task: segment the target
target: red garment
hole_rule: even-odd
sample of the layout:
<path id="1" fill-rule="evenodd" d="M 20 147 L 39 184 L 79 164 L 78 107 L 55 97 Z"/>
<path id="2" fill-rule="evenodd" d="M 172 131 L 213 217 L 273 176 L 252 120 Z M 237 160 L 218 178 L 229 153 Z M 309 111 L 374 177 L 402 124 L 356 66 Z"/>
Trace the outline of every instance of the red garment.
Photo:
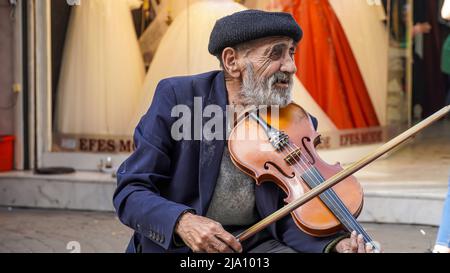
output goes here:
<path id="1" fill-rule="evenodd" d="M 300 43 L 295 59 L 298 69 L 297 75 L 312 96 L 339 129 L 346 129 L 378 126 L 379 122 L 357 63 L 343 29 L 328 0 L 293 0 L 284 10 L 291 13 L 302 28 L 304 33 L 303 39 Z"/>

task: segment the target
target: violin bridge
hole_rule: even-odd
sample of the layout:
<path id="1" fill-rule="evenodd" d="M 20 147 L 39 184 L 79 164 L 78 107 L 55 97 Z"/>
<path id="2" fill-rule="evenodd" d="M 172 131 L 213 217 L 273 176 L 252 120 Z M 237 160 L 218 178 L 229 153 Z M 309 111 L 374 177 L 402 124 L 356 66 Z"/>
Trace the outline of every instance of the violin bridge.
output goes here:
<path id="1" fill-rule="evenodd" d="M 289 165 L 292 165 L 299 161 L 301 156 L 301 150 L 302 149 L 298 148 L 296 149 L 287 155 L 284 159 Z"/>

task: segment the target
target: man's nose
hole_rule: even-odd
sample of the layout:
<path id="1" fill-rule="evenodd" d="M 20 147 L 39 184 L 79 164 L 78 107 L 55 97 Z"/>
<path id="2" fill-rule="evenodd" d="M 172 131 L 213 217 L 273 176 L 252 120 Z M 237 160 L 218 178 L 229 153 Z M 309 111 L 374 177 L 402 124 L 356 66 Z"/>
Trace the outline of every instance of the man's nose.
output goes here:
<path id="1" fill-rule="evenodd" d="M 280 70 L 282 72 L 290 73 L 291 74 L 295 74 L 297 70 L 295 63 L 295 61 L 289 56 L 287 56 L 283 61 L 281 65 Z"/>

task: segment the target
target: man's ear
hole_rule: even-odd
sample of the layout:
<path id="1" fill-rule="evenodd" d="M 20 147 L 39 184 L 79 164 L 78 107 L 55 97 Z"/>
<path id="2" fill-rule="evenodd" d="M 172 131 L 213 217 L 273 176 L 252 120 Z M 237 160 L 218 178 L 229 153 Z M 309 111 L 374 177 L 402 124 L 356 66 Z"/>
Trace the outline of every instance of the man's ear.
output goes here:
<path id="1" fill-rule="evenodd" d="M 232 77 L 234 78 L 238 78 L 241 76 L 241 72 L 238 60 L 237 51 L 230 47 L 228 47 L 223 50 L 222 55 L 222 59 L 223 67 L 227 74 Z"/>

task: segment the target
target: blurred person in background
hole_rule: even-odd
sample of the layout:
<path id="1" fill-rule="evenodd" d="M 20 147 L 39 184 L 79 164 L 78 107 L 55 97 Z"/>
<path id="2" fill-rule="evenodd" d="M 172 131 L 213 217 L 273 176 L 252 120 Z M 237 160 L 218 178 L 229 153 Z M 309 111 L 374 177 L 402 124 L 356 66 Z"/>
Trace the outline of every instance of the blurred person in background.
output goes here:
<path id="1" fill-rule="evenodd" d="M 450 253 L 450 190 L 447 192 L 447 196 L 445 201 L 441 220 L 435 245 L 433 251 L 435 253 Z M 446 40 L 443 47 L 442 52 L 442 63 L 441 61 L 442 70 L 447 76 L 449 80 L 449 83 L 447 87 L 447 95 L 446 104 L 450 104 L 450 34 Z M 441 14 L 444 19 L 450 20 L 450 0 L 445 0 L 442 10 Z M 450 177 L 449 179 L 449 189 L 450 189 Z"/>

